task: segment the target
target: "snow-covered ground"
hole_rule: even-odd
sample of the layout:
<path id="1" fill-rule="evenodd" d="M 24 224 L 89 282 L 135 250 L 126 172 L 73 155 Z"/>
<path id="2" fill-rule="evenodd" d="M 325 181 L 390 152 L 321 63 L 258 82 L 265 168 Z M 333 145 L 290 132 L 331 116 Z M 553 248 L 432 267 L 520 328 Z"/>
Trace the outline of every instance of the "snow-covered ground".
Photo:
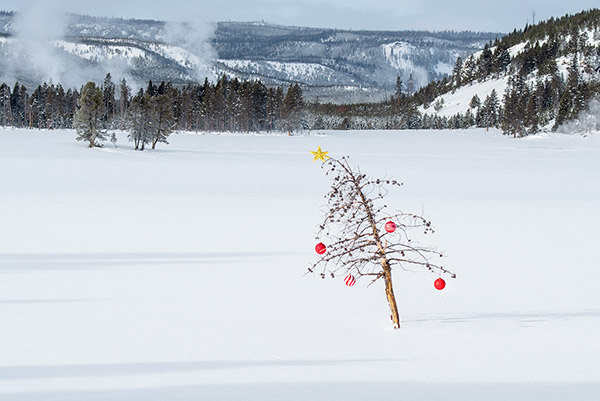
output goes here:
<path id="1" fill-rule="evenodd" d="M 68 400 L 597 400 L 600 393 L 600 272 L 597 248 L 600 208 L 600 135 L 578 136 L 547 134 L 515 140 L 493 131 L 343 132 L 297 136 L 257 135 L 176 134 L 156 151 L 135 152 L 122 134 L 118 148 L 88 149 L 69 131 L 0 130 L 0 400 Z M 386 203 L 393 208 L 426 214 L 438 231 L 429 240 L 447 253 L 446 266 L 458 274 L 442 292 L 433 288 L 434 275 L 421 271 L 393 271 L 403 328 L 393 331 L 381 282 L 345 287 L 342 278 L 324 280 L 303 274 L 316 258 L 314 239 L 329 181 L 309 152 L 319 146 L 334 156 L 348 155 L 365 173 L 401 179 L 405 186 L 390 193 Z"/>

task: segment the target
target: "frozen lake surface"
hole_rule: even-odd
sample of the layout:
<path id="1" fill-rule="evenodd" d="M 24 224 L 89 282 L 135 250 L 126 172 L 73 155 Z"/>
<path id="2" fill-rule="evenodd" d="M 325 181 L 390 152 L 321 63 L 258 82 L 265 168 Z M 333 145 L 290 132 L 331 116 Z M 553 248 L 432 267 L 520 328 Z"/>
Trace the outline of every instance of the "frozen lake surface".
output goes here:
<path id="1" fill-rule="evenodd" d="M 134 152 L 122 133 L 117 148 L 88 149 L 76 140 L 74 131 L 0 130 L 0 399 L 13 401 L 56 400 L 367 400 L 597 400 L 600 393 L 600 269 L 597 250 L 600 221 L 600 133 L 585 137 L 545 134 L 518 140 L 477 129 L 462 131 L 330 132 L 299 136 L 258 135 L 176 134 L 156 151 Z M 346 156 L 366 174 L 393 177 L 405 184 L 389 193 L 385 203 L 393 209 L 423 214 L 434 223 L 437 232 L 427 239 L 446 253 L 445 266 L 458 275 L 440 292 L 432 287 L 435 276 L 425 271 L 394 270 L 394 282 L 403 328 L 393 331 L 382 283 L 371 285 L 363 279 L 349 289 L 340 278 L 322 280 L 304 273 L 317 258 L 313 247 L 330 181 L 309 152 L 319 147 L 336 157 Z"/>

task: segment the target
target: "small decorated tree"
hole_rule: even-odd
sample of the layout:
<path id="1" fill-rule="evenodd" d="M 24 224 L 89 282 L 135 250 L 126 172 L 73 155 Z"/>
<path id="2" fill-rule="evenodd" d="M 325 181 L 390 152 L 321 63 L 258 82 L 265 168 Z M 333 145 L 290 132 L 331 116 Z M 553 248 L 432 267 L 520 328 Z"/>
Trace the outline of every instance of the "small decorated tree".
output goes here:
<path id="1" fill-rule="evenodd" d="M 320 226 L 316 240 L 327 242 L 326 253 L 324 247 L 317 251 L 322 254 L 321 258 L 309 268 L 309 272 L 319 274 L 324 278 L 328 276 L 349 275 L 357 280 L 366 276 L 373 282 L 384 279 L 386 296 L 391 312 L 391 318 L 395 328 L 400 328 L 400 319 L 392 281 L 392 268 L 396 266 L 403 268 L 410 266 L 423 268 L 439 275 L 448 275 L 454 279 L 456 275 L 431 260 L 440 258 L 444 255 L 432 248 L 423 247 L 413 243 L 409 236 L 411 230 L 420 230 L 426 235 L 434 232 L 431 223 L 419 215 L 401 212 L 393 214 L 386 213 L 387 206 L 379 204 L 388 192 L 387 187 L 402 186 L 396 180 L 371 178 L 350 166 L 347 156 L 338 160 L 325 155 L 319 148 L 318 152 L 312 152 L 316 158 L 324 161 L 322 167 L 333 180 L 331 189 L 326 196 L 327 202 L 324 221 Z"/>

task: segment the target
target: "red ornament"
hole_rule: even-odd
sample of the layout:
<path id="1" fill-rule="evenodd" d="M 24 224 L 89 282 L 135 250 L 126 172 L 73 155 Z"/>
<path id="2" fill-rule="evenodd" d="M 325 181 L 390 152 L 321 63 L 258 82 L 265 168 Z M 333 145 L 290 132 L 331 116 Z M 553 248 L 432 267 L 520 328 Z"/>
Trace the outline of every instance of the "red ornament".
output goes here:
<path id="1" fill-rule="evenodd" d="M 395 231 L 397 226 L 396 225 L 393 221 L 388 221 L 385 225 L 385 230 L 389 233 L 391 233 Z"/>
<path id="2" fill-rule="evenodd" d="M 316 252 L 321 255 L 325 253 L 326 251 L 326 246 L 321 242 L 322 243 L 318 243 L 315 248 Z"/>
<path id="3" fill-rule="evenodd" d="M 345 278 L 344 283 L 345 281 L 346 286 L 350 286 L 349 287 L 353 286 L 356 282 L 356 280 L 354 276 L 350 274 L 348 274 Z"/>
<path id="4" fill-rule="evenodd" d="M 446 285 L 445 281 L 441 278 L 437 278 L 434 283 L 434 287 L 438 290 L 442 290 L 444 289 Z"/>

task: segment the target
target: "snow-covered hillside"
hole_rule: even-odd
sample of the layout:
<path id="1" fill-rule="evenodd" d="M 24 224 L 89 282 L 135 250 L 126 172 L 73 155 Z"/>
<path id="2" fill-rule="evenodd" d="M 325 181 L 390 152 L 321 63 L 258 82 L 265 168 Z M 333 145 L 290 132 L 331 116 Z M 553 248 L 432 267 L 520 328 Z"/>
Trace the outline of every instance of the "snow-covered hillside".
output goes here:
<path id="1" fill-rule="evenodd" d="M 75 141 L 75 132 L 0 129 L 0 317 L 0 399 L 13 401 L 248 400 L 464 400 L 596 400 L 600 390 L 600 298 L 596 286 L 600 280 L 595 243 L 600 212 L 600 133 L 588 136 L 548 134 L 513 140 L 494 130 L 443 131 L 329 132 L 295 136 L 259 135 L 174 134 L 156 151 L 134 152 L 123 134 L 118 134 L 118 148 L 89 149 Z M 459 275 L 441 292 L 432 288 L 436 276 L 423 271 L 393 270 L 403 328 L 393 331 L 382 285 L 360 281 L 350 289 L 341 278 L 329 279 L 303 275 L 315 259 L 314 240 L 329 182 L 310 152 L 319 146 L 333 156 L 349 155 L 364 173 L 398 178 L 405 186 L 388 194 L 385 202 L 392 208 L 421 213 L 433 221 L 437 233 L 427 240 L 447 253 L 446 265 Z"/>
<path id="2" fill-rule="evenodd" d="M 422 104 L 418 110 L 423 113 L 434 114 L 449 117 L 459 113 L 463 114 L 470 109 L 470 103 L 475 94 L 482 101 L 496 89 L 497 96 L 501 98 L 507 86 L 508 78 L 505 76 L 501 78 L 492 79 L 463 86 L 452 92 L 447 93 L 436 98 L 433 104 L 430 104 L 426 109 Z M 437 109 L 433 106 L 437 103 L 441 106 Z"/>
<path id="3" fill-rule="evenodd" d="M 506 132 L 513 135 L 525 135 L 538 132 L 541 127 L 556 128 L 568 121 L 577 120 L 579 113 L 585 110 L 586 104 L 597 97 L 600 83 L 600 10 L 594 9 L 545 21 L 521 31 L 515 31 L 465 59 L 458 60 L 448 81 L 436 83 L 436 90 L 429 92 L 419 111 L 438 117 L 460 116 L 467 124 L 488 125 L 501 125 Z M 496 93 L 496 106 L 480 107 L 494 89 Z M 465 114 L 471 108 L 470 102 L 476 94 L 481 105 L 475 105 L 471 111 L 477 118 L 473 119 Z"/>
<path id="4" fill-rule="evenodd" d="M 260 79 L 268 85 L 287 85 L 297 82 L 307 88 L 305 92 L 313 99 L 319 96 L 333 97 L 338 92 L 337 102 L 345 101 L 344 94 L 355 96 L 365 88 L 373 90 L 363 96 L 361 100 L 387 99 L 386 91 L 393 90 L 398 75 L 407 82 L 411 73 L 416 88 L 444 75 L 459 55 L 465 56 L 499 34 L 492 33 L 466 32 L 425 32 L 409 31 L 383 32 L 289 27 L 262 23 L 224 22 L 215 24 L 133 20 L 73 15 L 66 17 L 59 35 L 45 35 L 45 25 L 35 19 L 35 41 L 23 34 L 33 22 L 13 14 L 0 11 L 0 79 L 13 84 L 16 80 L 29 86 L 36 86 L 44 81 L 60 82 L 68 86 L 80 86 L 84 78 L 101 81 L 108 71 L 113 77 L 139 81 L 141 87 L 150 79 L 154 81 L 169 80 L 179 84 L 213 78 L 223 74 L 248 79 Z M 35 64 L 39 58 L 50 61 L 51 68 Z"/>
<path id="5" fill-rule="evenodd" d="M 217 67 L 221 71 L 226 71 L 232 76 L 236 76 L 239 78 L 250 78 L 259 76 L 269 81 L 282 82 L 284 81 L 295 82 L 299 81 L 312 86 L 339 86 L 347 84 L 357 85 L 355 79 L 347 74 L 340 74 L 340 72 L 326 66 L 316 63 L 283 62 L 273 61 L 264 61 L 242 60 L 236 60 L 219 60 L 215 62 Z"/>

